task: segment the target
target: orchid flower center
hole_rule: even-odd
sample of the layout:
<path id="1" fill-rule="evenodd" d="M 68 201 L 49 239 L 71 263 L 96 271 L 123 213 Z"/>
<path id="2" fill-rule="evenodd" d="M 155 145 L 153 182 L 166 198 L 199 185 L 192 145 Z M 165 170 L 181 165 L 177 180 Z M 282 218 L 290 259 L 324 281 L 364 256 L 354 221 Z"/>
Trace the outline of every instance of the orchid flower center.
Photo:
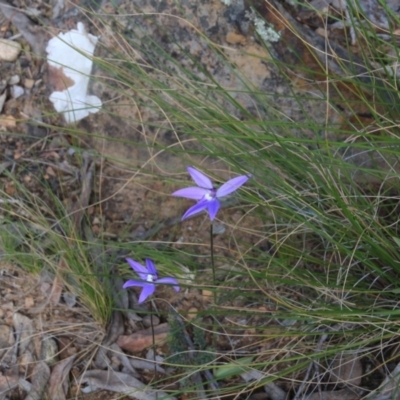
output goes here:
<path id="1" fill-rule="evenodd" d="M 156 277 L 152 274 L 148 274 L 147 277 L 146 281 L 149 282 L 154 282 L 154 281 Z"/>
<path id="2" fill-rule="evenodd" d="M 214 189 L 210 189 L 210 191 L 204 195 L 204 199 L 208 201 L 210 201 L 214 199 L 215 199 L 216 195 L 216 189 L 212 188 Z"/>

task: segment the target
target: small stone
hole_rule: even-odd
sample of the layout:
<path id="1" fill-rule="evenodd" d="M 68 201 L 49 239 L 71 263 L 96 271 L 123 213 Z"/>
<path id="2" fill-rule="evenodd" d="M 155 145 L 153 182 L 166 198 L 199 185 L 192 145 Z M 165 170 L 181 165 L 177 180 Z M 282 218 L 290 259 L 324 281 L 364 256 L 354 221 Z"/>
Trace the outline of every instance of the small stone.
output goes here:
<path id="1" fill-rule="evenodd" d="M 202 295 L 204 300 L 207 301 L 211 301 L 213 297 L 213 292 L 209 290 L 205 289 L 203 290 L 202 291 Z"/>
<path id="2" fill-rule="evenodd" d="M 57 343 L 53 338 L 49 337 L 45 336 L 42 341 L 40 355 L 40 359 L 46 362 L 50 366 L 56 363 L 57 361 L 58 348 Z"/>
<path id="3" fill-rule="evenodd" d="M 0 116 L 0 130 L 3 130 L 16 127 L 16 119 L 12 115 L 2 116 L 4 115 Z"/>
<path id="4" fill-rule="evenodd" d="M 35 83 L 36 82 L 32 79 L 26 78 L 24 81 L 24 87 L 28 90 L 32 89 Z"/>
<path id="5" fill-rule="evenodd" d="M 27 308 L 31 308 L 33 307 L 35 303 L 34 304 L 34 300 L 32 296 L 29 296 L 25 298 L 25 307 Z M 29 177 L 30 179 L 30 176 L 28 175 L 23 179 L 26 181 L 27 181 L 26 178 Z"/>
<path id="6" fill-rule="evenodd" d="M 100 218 L 96 217 L 94 217 L 93 220 L 92 224 L 95 225 L 100 225 L 101 223 L 101 222 Z"/>
<path id="7" fill-rule="evenodd" d="M 215 235 L 219 235 L 225 233 L 226 229 L 224 224 L 222 224 L 214 222 L 212 225 L 212 233 Z"/>
<path id="8" fill-rule="evenodd" d="M 229 32 L 226 36 L 225 41 L 229 44 L 235 45 L 239 44 L 241 45 L 245 45 L 247 41 L 246 37 L 240 34 L 233 32 Z"/>
<path id="9" fill-rule="evenodd" d="M 329 36 L 329 32 L 325 29 L 321 28 L 317 28 L 315 32 L 316 33 L 320 36 L 326 38 L 324 39 L 328 39 Z"/>
<path id="10" fill-rule="evenodd" d="M 23 95 L 25 91 L 24 88 L 18 85 L 13 85 L 10 90 L 12 98 L 16 99 L 22 96 Z"/>
<path id="11" fill-rule="evenodd" d="M 11 40 L 5 39 L 0 39 L 0 60 L 3 61 L 10 62 L 14 62 L 18 57 L 21 51 L 21 44 L 17 42 Z"/>
<path id="12" fill-rule="evenodd" d="M 72 293 L 68 292 L 65 292 L 63 295 L 63 299 L 65 303 L 66 303 L 68 307 L 72 307 L 71 308 L 75 306 L 77 301 L 76 297 L 77 296 Z"/>
<path id="13" fill-rule="evenodd" d="M 152 326 L 156 326 L 160 324 L 160 320 L 157 315 L 149 316 L 151 315 L 146 315 L 143 319 L 143 325 L 147 328 L 151 327 Z"/>
<path id="14" fill-rule="evenodd" d="M 20 76 L 18 75 L 14 75 L 9 79 L 8 84 L 11 85 L 15 85 L 19 83 L 20 83 Z"/>

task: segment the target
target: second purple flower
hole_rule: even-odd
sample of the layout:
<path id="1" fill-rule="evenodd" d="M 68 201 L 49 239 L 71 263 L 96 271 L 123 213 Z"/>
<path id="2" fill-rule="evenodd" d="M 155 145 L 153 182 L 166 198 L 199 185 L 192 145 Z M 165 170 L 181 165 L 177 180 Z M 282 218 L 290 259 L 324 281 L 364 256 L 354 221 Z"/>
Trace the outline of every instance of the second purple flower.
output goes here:
<path id="1" fill-rule="evenodd" d="M 178 283 L 176 279 L 171 277 L 158 278 L 158 273 L 153 261 L 149 259 L 145 259 L 146 266 L 143 265 L 129 258 L 125 259 L 137 274 L 141 280 L 128 280 L 123 286 L 123 288 L 134 287 L 138 287 L 143 288 L 139 297 L 138 304 L 142 303 L 150 296 L 154 293 L 157 284 L 166 284 L 173 285 L 173 287 L 177 293 L 180 289 Z"/>
<path id="2" fill-rule="evenodd" d="M 211 221 L 213 221 L 220 207 L 220 198 L 224 197 L 234 192 L 246 182 L 251 177 L 247 175 L 243 175 L 230 179 L 217 189 L 213 185 L 211 180 L 203 173 L 192 167 L 187 167 L 187 171 L 198 186 L 196 187 L 190 187 L 178 190 L 171 194 L 173 196 L 182 197 L 197 200 L 197 204 L 188 209 L 181 219 L 183 220 L 204 210 L 207 210 Z"/>

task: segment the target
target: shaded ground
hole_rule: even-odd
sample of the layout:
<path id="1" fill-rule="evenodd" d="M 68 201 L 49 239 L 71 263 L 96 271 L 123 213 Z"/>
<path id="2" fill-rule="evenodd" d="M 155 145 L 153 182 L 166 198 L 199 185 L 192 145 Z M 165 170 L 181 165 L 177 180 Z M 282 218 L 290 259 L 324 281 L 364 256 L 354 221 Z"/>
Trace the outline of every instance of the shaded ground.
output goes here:
<path id="1" fill-rule="evenodd" d="M 210 281 L 208 224 L 203 215 L 180 224 L 179 219 L 189 203 L 169 197 L 174 185 L 161 182 L 159 176 L 170 178 L 183 171 L 188 161 L 160 149 L 165 147 L 195 150 L 201 148 L 199 144 L 190 142 L 185 134 L 172 132 L 158 113 L 146 106 L 146 99 L 132 89 L 109 87 L 99 78 L 108 79 L 107 73 L 98 69 L 92 91 L 104 101 L 104 110 L 80 122 L 77 129 L 89 133 L 82 138 L 62 133 L 63 119 L 52 112 L 45 62 L 24 51 L 16 61 L 1 64 L 1 91 L 6 90 L 7 96 L 0 118 L 0 186 L 8 196 L 1 201 L 2 215 L 11 214 L 13 221 L 1 225 L 1 229 L 18 233 L 20 217 L 27 223 L 22 231 L 28 238 L 16 243 L 19 247 L 29 243 L 29 231 L 36 228 L 30 214 L 24 214 L 29 207 L 21 195 L 24 189 L 40 200 L 44 216 L 52 219 L 57 197 L 69 212 L 76 212 L 78 219 L 72 218 L 86 240 L 103 241 L 107 252 L 115 241 L 135 242 L 147 239 L 178 253 L 182 250 L 199 255 L 198 270 L 187 278 L 189 283 L 206 284 Z M 101 327 L 85 308 L 53 274 L 43 272 L 39 275 L 26 274 L 17 266 L 3 264 L 0 291 L 3 300 L 0 309 L 0 340 L 2 344 L 0 394 L 12 388 L 10 398 L 23 398 L 33 389 L 28 385 L 49 380 L 49 398 L 122 398 L 105 391 L 85 395 L 81 386 L 104 389 L 104 370 L 115 371 L 113 391 L 123 393 L 127 386 L 125 374 L 131 379 L 131 388 L 150 383 L 154 376 L 150 348 L 154 339 L 149 333 L 148 306 L 138 307 L 135 291 L 125 292 L 117 301 L 120 308 L 138 310 L 130 313 L 114 312 L 109 327 Z M 134 2 L 121 2 L 118 9 L 105 2 L 99 13 L 103 18 L 88 20 L 71 5 L 48 8 L 42 3 L 14 3 L 17 8 L 37 10 L 40 18 L 31 17 L 35 24 L 45 17 L 51 25 L 45 27 L 54 34 L 59 29 L 75 28 L 77 20 L 83 20 L 93 34 L 102 36 L 97 56 L 107 57 L 107 46 L 122 46 L 115 31 L 102 24 L 117 16 L 120 29 L 128 35 L 135 29 L 142 29 L 142 35 L 163 38 L 159 27 L 141 16 L 129 17 L 140 10 L 147 13 L 161 12 L 184 16 L 195 26 L 225 48 L 226 55 L 267 97 L 277 94 L 276 105 L 288 118 L 302 121 L 311 110 L 325 120 L 325 103 L 316 110 L 314 102 L 304 103 L 302 108 L 288 96 L 291 89 L 278 74 L 274 67 L 253 54 L 268 60 L 270 56 L 255 38 L 254 30 L 245 27 L 244 6 L 240 1 L 229 10 L 218 0 L 197 4 L 185 2 L 179 8 L 174 1 L 150 2 L 138 0 Z M 281 329 L 269 315 L 275 307 L 260 301 L 252 304 L 234 291 L 219 301 L 221 309 L 245 310 L 253 317 L 233 316 L 218 320 L 222 327 L 217 342 L 208 334 L 204 335 L 205 347 L 213 346 L 222 353 L 244 354 L 272 348 L 284 348 L 286 342 L 268 337 L 262 342 L 248 326 L 269 326 L 273 334 Z M 243 291 L 250 284 L 234 266 L 242 251 L 261 250 L 268 251 L 268 243 L 263 239 L 266 229 L 261 222 L 247 215 L 246 208 L 236 203 L 218 216 L 225 224 L 218 227 L 225 232 L 215 237 L 215 243 L 219 280 L 229 294 L 231 280 L 243 279 Z M 247 110 L 267 119 L 269 114 L 241 91 L 242 83 L 187 22 L 170 16 L 157 18 L 164 28 L 177 42 L 163 42 L 164 48 L 183 64 L 190 67 L 186 52 L 199 60 L 224 87 L 237 90 L 236 99 Z M 215 322 L 209 314 L 211 292 L 194 288 L 177 294 L 168 289 L 158 290 L 155 303 L 157 308 L 156 339 L 165 340 L 171 307 L 188 320 L 195 318 L 205 331 Z M 339 373 L 340 379 L 358 381 L 354 385 L 360 385 L 362 370 L 360 359 L 351 359 L 352 370 Z M 172 372 L 160 368 L 158 378 L 167 377 L 159 390 L 178 389 L 178 383 L 168 378 Z M 211 164 L 220 176 L 231 176 L 219 162 L 193 157 L 194 162 Z M 3 37 L 10 37 L 18 31 L 5 19 L 0 27 Z M 171 348 L 160 343 L 156 349 L 162 361 L 171 355 Z M 253 393 L 254 398 L 281 399 L 262 388 Z M 66 395 L 59 393 L 63 380 L 67 374 L 72 382 Z M 18 85 L 24 89 L 24 96 L 12 99 L 12 91 Z M 39 29 L 36 38 L 48 38 L 50 33 Z M 97 151 L 95 155 L 83 155 L 77 148 Z M 231 260 L 229 265 L 218 264 L 219 255 Z M 342 122 L 331 109 L 330 120 Z M 283 384 L 284 396 L 294 388 Z M 121 264 L 126 253 L 118 255 L 116 264 Z M 303 130 L 301 134 L 312 138 L 313 132 Z M 80 205 L 87 208 L 85 214 L 77 212 Z M 93 165 L 94 177 L 89 177 L 89 165 Z M 133 334 L 137 335 L 125 341 L 120 338 Z M 134 162 L 141 174 L 132 172 Z M 150 388 L 146 398 L 155 398 Z M 162 75 L 160 66 L 153 76 Z M 26 32 L 21 42 L 27 46 Z M 259 286 L 259 295 L 267 287 Z M 183 349 L 192 350 L 187 342 Z M 128 169 L 124 161 L 132 163 Z M 92 184 L 88 193 L 87 182 Z"/>

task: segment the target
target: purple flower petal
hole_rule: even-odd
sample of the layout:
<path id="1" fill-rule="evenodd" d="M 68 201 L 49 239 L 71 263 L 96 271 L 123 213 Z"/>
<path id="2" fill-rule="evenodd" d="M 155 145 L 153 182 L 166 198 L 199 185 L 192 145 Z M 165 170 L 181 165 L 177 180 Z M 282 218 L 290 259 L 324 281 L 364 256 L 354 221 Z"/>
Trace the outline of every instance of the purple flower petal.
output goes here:
<path id="1" fill-rule="evenodd" d="M 250 175 L 243 175 L 231 179 L 222 185 L 219 189 L 215 190 L 211 181 L 207 176 L 193 167 L 187 167 L 188 172 L 199 187 L 192 187 L 181 189 L 175 192 L 171 195 L 197 200 L 197 204 L 188 209 L 181 219 L 182 221 L 206 209 L 207 209 L 211 221 L 213 221 L 219 211 L 220 205 L 218 198 L 226 196 L 237 190 L 240 187 L 252 176 Z"/>
<path id="2" fill-rule="evenodd" d="M 156 288 L 154 284 L 150 283 L 146 283 L 148 284 L 144 285 L 141 293 L 139 297 L 138 304 L 140 304 L 143 302 L 150 296 L 154 293 L 155 289 Z"/>
<path id="3" fill-rule="evenodd" d="M 217 189 L 216 196 L 219 197 L 223 197 L 235 191 L 236 190 L 246 182 L 249 178 L 250 177 L 246 175 L 242 175 L 231 179 L 225 183 L 219 188 Z"/>
<path id="4" fill-rule="evenodd" d="M 154 263 L 151 259 L 147 259 L 147 257 L 145 260 L 147 269 L 148 269 L 149 274 L 153 275 L 153 279 L 157 279 L 157 270 Z M 146 279 L 147 281 L 147 276 Z"/>
<path id="5" fill-rule="evenodd" d="M 189 188 L 184 188 L 176 191 L 171 195 L 173 196 L 182 197 L 197 200 L 201 200 L 206 194 L 210 192 L 210 191 L 211 190 L 198 187 L 187 187 Z"/>
<path id="6" fill-rule="evenodd" d="M 145 267 L 137 262 L 129 258 L 126 258 L 126 260 L 132 268 L 139 276 L 142 280 L 146 281 L 147 280 L 147 276 L 149 273 L 149 272 L 146 267 Z"/>
<path id="7" fill-rule="evenodd" d="M 192 167 L 187 167 L 187 170 L 189 174 L 190 174 L 192 178 L 199 187 L 209 189 L 213 189 L 213 185 L 210 179 L 205 175 L 203 173 Z"/>
<path id="8" fill-rule="evenodd" d="M 135 280 L 128 280 L 123 286 L 124 289 L 130 287 L 134 286 L 135 287 L 143 287 L 148 284 L 147 282 Z"/>
<path id="9" fill-rule="evenodd" d="M 219 200 L 215 199 L 214 199 L 208 202 L 208 210 L 209 216 L 211 221 L 213 221 L 220 207 L 220 204 Z"/>
<path id="10" fill-rule="evenodd" d="M 180 288 L 178 284 L 178 282 L 175 278 L 169 277 L 164 277 L 166 278 L 161 278 L 155 281 L 155 283 L 160 284 L 166 284 L 175 285 L 173 286 L 176 292 L 177 292 L 181 289 Z"/>
<path id="11" fill-rule="evenodd" d="M 181 220 L 183 221 L 183 220 L 192 216 L 200 212 L 208 207 L 209 201 L 205 200 L 206 201 L 201 201 L 196 204 L 187 210 L 185 214 L 183 216 Z"/>

